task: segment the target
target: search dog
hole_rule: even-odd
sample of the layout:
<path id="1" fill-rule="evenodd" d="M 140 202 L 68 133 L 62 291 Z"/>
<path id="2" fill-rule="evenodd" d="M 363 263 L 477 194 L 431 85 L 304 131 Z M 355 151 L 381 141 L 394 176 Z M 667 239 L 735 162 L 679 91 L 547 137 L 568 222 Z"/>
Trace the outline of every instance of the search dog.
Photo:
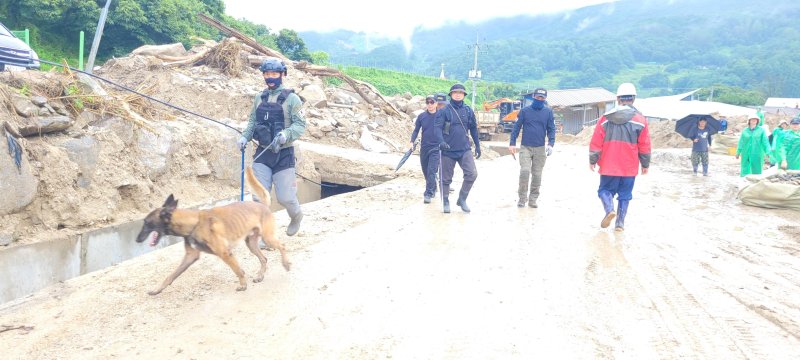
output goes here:
<path id="1" fill-rule="evenodd" d="M 276 249 L 280 252 L 283 267 L 289 272 L 291 266 L 282 243 L 275 236 L 275 218 L 267 204 L 271 203 L 269 193 L 254 176 L 252 167 L 248 167 L 245 172 L 248 185 L 263 203 L 249 201 L 236 203 L 204 210 L 177 209 L 177 201 L 171 193 L 162 206 L 154 210 L 145 217 L 143 226 L 135 241 L 140 243 L 150 238 L 149 246 L 156 246 L 163 235 L 179 236 L 184 238 L 185 255 L 181 263 L 175 271 L 165 279 L 159 287 L 147 294 L 157 295 L 168 286 L 199 258 L 201 251 L 218 256 L 233 270 L 239 281 L 238 291 L 246 291 L 247 285 L 244 273 L 230 250 L 243 239 L 248 248 L 259 260 L 261 265 L 258 273 L 253 279 L 254 284 L 262 281 L 266 270 L 267 260 L 259 248 L 258 242 L 261 237 L 269 247 Z"/>

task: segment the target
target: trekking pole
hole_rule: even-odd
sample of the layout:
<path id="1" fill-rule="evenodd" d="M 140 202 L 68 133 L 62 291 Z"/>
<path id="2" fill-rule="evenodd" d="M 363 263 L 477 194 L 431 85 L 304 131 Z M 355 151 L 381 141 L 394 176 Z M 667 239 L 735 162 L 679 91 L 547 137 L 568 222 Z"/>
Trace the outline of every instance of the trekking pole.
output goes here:
<path id="1" fill-rule="evenodd" d="M 439 172 L 440 186 L 439 191 L 440 189 L 440 196 L 442 205 L 443 213 L 444 211 L 444 200 L 443 177 L 442 152 L 440 147 L 438 151 L 439 155 Z"/>
<path id="2" fill-rule="evenodd" d="M 244 201 L 244 182 L 245 152 L 245 148 L 241 148 L 241 186 L 240 201 Z"/>

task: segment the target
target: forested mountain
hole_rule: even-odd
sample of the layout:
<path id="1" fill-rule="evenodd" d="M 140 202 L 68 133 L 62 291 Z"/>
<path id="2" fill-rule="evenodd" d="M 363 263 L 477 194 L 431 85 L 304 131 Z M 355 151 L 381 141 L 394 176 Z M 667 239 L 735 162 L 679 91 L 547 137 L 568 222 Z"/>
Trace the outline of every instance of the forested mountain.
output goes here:
<path id="1" fill-rule="evenodd" d="M 479 65 L 484 79 L 522 84 L 540 84 L 562 88 L 600 86 L 613 89 L 620 80 L 633 81 L 649 93 L 673 93 L 704 86 L 725 85 L 757 90 L 766 96 L 800 97 L 800 62 L 795 60 L 800 52 L 800 2 L 792 0 L 751 1 L 744 0 L 623 0 L 562 13 L 536 16 L 512 16 L 474 24 L 458 23 L 431 30 L 420 29 L 413 34 L 410 55 L 399 40 L 390 41 L 363 34 L 341 31 L 331 34 L 301 33 L 309 49 L 328 51 L 332 62 L 399 69 L 438 76 L 441 62 L 446 64 L 446 74 L 462 81 L 472 66 L 472 56 L 467 45 L 475 42 L 476 36 L 488 45 L 488 52 L 479 56 Z"/>

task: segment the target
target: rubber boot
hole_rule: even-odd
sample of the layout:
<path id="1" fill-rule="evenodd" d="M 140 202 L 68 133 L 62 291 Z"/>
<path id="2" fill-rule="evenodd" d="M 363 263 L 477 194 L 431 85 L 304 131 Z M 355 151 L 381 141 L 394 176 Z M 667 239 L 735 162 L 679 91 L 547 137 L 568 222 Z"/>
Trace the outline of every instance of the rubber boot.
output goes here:
<path id="1" fill-rule="evenodd" d="M 303 214 L 302 211 L 298 212 L 298 213 L 291 217 L 291 219 L 290 223 L 287 228 L 286 233 L 289 236 L 293 236 L 299 231 L 300 225 L 301 222 L 303 218 Z"/>
<path id="2" fill-rule="evenodd" d="M 462 211 L 468 213 L 470 212 L 470 210 L 466 203 L 466 199 L 469 193 L 465 194 L 461 193 L 458 199 L 456 204 L 461 207 Z"/>
<path id="3" fill-rule="evenodd" d="M 629 200 L 618 200 L 618 205 L 616 221 L 615 231 L 624 231 L 624 223 L 628 208 Z"/>
<path id="4" fill-rule="evenodd" d="M 617 215 L 614 210 L 613 201 L 613 195 L 609 192 L 603 191 L 598 194 L 604 207 L 605 215 L 601 222 L 601 228 L 607 228 L 610 224 L 610 223 Z"/>
<path id="5" fill-rule="evenodd" d="M 450 208 L 449 199 L 448 197 L 444 197 L 443 200 L 443 212 L 446 213 L 450 213 Z"/>

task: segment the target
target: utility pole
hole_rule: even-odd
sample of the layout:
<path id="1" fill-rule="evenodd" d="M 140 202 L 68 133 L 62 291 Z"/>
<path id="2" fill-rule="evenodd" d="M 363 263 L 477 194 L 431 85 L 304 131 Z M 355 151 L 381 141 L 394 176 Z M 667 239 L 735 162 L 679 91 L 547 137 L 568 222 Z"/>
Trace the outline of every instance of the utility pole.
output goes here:
<path id="1" fill-rule="evenodd" d="M 108 10 L 110 6 L 111 0 L 106 0 L 106 3 L 101 13 L 96 30 L 89 56 L 88 61 L 86 68 L 86 72 L 90 74 L 92 73 L 95 59 L 96 55 L 102 35 L 104 26 L 107 16 Z"/>
<path id="2" fill-rule="evenodd" d="M 468 80 L 472 80 L 472 106 L 475 107 L 476 84 L 481 78 L 481 72 L 478 68 L 478 53 L 486 54 L 486 51 L 482 51 L 481 48 L 485 48 L 487 45 L 480 44 L 479 41 L 478 35 L 476 32 L 476 42 L 473 44 L 467 46 L 472 49 L 474 53 L 474 57 L 473 68 L 469 72 Z"/>

